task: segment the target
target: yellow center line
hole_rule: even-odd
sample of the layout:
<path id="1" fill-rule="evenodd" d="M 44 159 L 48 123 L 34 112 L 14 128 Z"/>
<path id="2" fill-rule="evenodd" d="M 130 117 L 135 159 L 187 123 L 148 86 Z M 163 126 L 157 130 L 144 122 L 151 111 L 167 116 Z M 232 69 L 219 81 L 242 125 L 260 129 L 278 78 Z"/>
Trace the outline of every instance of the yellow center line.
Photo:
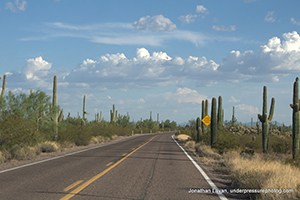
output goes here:
<path id="1" fill-rule="evenodd" d="M 128 157 L 138 150 L 144 146 L 156 137 L 157 135 L 153 137 L 150 140 L 139 147 L 137 148 L 126 156 L 124 157 L 120 160 L 108 168 L 103 171 L 86 182 L 84 183 L 80 186 L 59 200 L 67 200 L 71 198 L 77 194 L 82 190 L 102 176 L 115 167 Z"/>
<path id="2" fill-rule="evenodd" d="M 112 164 L 114 162 L 109 162 L 109 163 L 105 165 L 108 166 Z"/>
<path id="3" fill-rule="evenodd" d="M 82 182 L 84 181 L 82 180 L 78 180 L 80 181 L 77 181 L 64 189 L 63 191 L 65 192 L 73 188 Z"/>
<path id="4" fill-rule="evenodd" d="M 124 154 L 121 155 L 123 156 L 128 155 L 126 154 L 128 153 L 124 153 Z"/>

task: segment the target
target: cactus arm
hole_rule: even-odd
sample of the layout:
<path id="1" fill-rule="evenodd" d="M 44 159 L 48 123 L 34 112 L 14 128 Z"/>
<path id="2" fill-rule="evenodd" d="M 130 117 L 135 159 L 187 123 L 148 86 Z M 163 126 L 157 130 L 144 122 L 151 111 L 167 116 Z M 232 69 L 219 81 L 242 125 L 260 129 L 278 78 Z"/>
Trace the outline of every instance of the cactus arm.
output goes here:
<path id="1" fill-rule="evenodd" d="M 61 122 L 62 121 L 64 117 L 63 113 L 63 109 L 62 109 L 59 115 L 58 122 Z"/>
<path id="2" fill-rule="evenodd" d="M 268 121 L 271 122 L 273 118 L 274 111 L 275 105 L 275 98 L 273 97 L 271 101 L 271 104 L 269 114 Z"/>

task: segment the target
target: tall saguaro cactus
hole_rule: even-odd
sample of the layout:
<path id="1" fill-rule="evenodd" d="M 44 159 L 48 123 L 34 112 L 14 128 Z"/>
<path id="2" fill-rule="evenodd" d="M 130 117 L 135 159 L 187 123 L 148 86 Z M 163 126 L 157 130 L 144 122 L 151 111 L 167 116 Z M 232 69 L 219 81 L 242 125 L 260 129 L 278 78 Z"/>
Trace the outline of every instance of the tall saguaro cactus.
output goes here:
<path id="1" fill-rule="evenodd" d="M 215 97 L 214 96 L 212 100 L 211 113 L 211 147 L 217 140 L 217 104 L 216 100 L 217 101 Z"/>
<path id="2" fill-rule="evenodd" d="M 269 112 L 269 117 L 267 114 L 267 88 L 268 87 L 264 86 L 263 91 L 263 110 L 262 115 L 260 114 L 258 114 L 258 118 L 262 124 L 262 140 L 263 150 L 264 154 L 267 150 L 268 148 L 268 135 L 269 127 L 268 129 L 269 124 L 272 120 L 274 111 L 275 103 L 275 98 L 273 97 L 271 101 L 270 111 Z"/>
<path id="3" fill-rule="evenodd" d="M 231 123 L 232 121 L 232 126 L 234 126 L 237 121 L 237 119 L 235 117 L 235 108 L 233 105 L 233 113 Z"/>
<path id="4" fill-rule="evenodd" d="M 1 94 L 0 103 L 0 108 L 1 110 L 4 105 L 4 97 L 5 93 L 6 81 L 6 75 L 4 75 L 3 80 L 2 90 Z M 1 81 L 1 76 L 0 79 Z"/>
<path id="5" fill-rule="evenodd" d="M 54 76 L 53 85 L 53 97 L 52 106 L 54 109 L 54 117 L 53 119 L 55 124 L 54 131 L 54 140 L 57 140 L 58 136 L 58 116 L 57 99 L 57 78 L 58 77 Z"/>
<path id="6" fill-rule="evenodd" d="M 1 100 L 5 99 L 4 98 L 6 85 L 6 75 L 4 75 L 3 78 L 3 82 L 1 96 Z M 0 78 L 0 80 L 1 80 L 1 79 Z"/>
<path id="7" fill-rule="evenodd" d="M 206 101 L 202 100 L 202 108 L 201 117 L 202 121 L 205 116 L 205 102 Z M 201 121 L 201 129 L 204 130 L 204 128 L 205 124 Z"/>
<path id="8" fill-rule="evenodd" d="M 223 120 L 222 116 L 223 118 L 222 109 L 222 96 L 219 96 L 218 99 L 218 108 L 217 121 L 217 125 L 219 130 L 222 129 L 223 125 Z"/>
<path id="9" fill-rule="evenodd" d="M 300 128 L 299 126 L 300 110 L 299 87 L 299 77 L 296 77 L 296 79 L 294 83 L 293 94 L 293 104 L 290 104 L 290 106 L 293 110 L 292 123 L 293 141 L 293 159 L 298 158 L 299 156 L 299 137 Z"/>
<path id="10" fill-rule="evenodd" d="M 86 114 L 91 114 L 87 112 L 86 113 L 85 104 L 86 100 L 86 96 L 84 94 L 83 103 L 83 120 L 86 120 Z"/>

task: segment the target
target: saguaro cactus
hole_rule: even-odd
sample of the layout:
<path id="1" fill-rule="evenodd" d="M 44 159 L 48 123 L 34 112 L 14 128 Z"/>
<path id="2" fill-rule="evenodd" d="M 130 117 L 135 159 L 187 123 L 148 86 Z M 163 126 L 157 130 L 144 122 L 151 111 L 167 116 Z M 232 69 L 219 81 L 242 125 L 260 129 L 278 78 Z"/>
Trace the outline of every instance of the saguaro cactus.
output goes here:
<path id="1" fill-rule="evenodd" d="M 57 140 L 58 136 L 58 116 L 57 99 L 57 78 L 58 77 L 54 76 L 53 85 L 53 99 L 52 106 L 54 109 L 54 119 L 53 119 L 55 123 L 54 132 L 54 140 Z"/>
<path id="2" fill-rule="evenodd" d="M 300 108 L 299 103 L 300 105 L 299 92 L 299 77 L 296 77 L 296 79 L 294 83 L 293 94 L 293 104 L 290 104 L 290 106 L 293 110 L 292 123 L 293 141 L 293 159 L 298 158 L 299 156 L 299 133 L 300 129 L 299 126 Z"/>
<path id="3" fill-rule="evenodd" d="M 152 121 L 152 111 L 150 111 L 150 121 Z"/>
<path id="4" fill-rule="evenodd" d="M 223 125 L 222 112 L 222 96 L 219 96 L 218 101 L 218 110 L 217 119 L 217 123 L 218 129 L 222 129 Z"/>
<path id="5" fill-rule="evenodd" d="M 203 99 L 202 102 L 202 110 L 201 115 L 201 119 L 202 121 L 205 116 L 205 103 Z M 203 131 L 204 129 L 205 124 L 201 121 L 201 127 Z"/>
<path id="6" fill-rule="evenodd" d="M 211 147 L 217 140 L 217 104 L 216 99 L 214 96 L 212 100 L 211 111 Z"/>
<path id="7" fill-rule="evenodd" d="M 197 117 L 196 125 L 197 137 L 197 142 L 201 141 L 200 140 L 201 134 L 201 122 L 200 117 Z"/>
<path id="8" fill-rule="evenodd" d="M 4 75 L 3 78 L 3 82 L 1 96 L 1 100 L 5 99 L 4 98 L 6 85 L 6 75 Z M 1 79 L 0 78 L 0 80 L 1 80 Z"/>
<path id="9" fill-rule="evenodd" d="M 85 118 L 86 114 L 91 114 L 87 112 L 86 113 L 85 104 L 86 100 L 85 102 L 86 97 L 84 94 L 83 103 L 83 120 L 86 120 L 86 116 Z"/>
<path id="10" fill-rule="evenodd" d="M 235 117 L 235 109 L 233 105 L 233 111 L 232 120 L 231 121 L 233 127 L 237 121 L 237 119 Z"/>
<path id="11" fill-rule="evenodd" d="M 268 87 L 264 86 L 263 91 L 263 110 L 262 115 L 260 114 L 258 114 L 258 118 L 262 124 L 262 140 L 263 150 L 264 154 L 267 150 L 268 148 L 268 133 L 269 129 L 268 126 L 269 124 L 272 120 L 274 111 L 275 103 L 275 98 L 273 97 L 271 101 L 270 112 L 269 111 L 269 116 L 268 118 L 267 111 L 267 88 Z"/>

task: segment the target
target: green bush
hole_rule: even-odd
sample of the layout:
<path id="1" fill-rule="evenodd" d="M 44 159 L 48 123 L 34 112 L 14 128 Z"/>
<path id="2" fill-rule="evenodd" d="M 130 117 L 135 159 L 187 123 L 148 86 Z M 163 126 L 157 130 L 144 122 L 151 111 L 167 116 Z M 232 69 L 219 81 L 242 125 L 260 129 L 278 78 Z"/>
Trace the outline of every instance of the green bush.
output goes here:
<path id="1" fill-rule="evenodd" d="M 69 124 L 68 125 L 66 130 L 59 130 L 58 135 L 58 141 L 61 143 L 68 141 L 67 142 L 75 143 L 78 146 L 83 146 L 88 145 L 92 137 L 91 131 L 89 125 L 85 126 Z"/>
<path id="2" fill-rule="evenodd" d="M 12 114 L 11 112 L 2 112 L 0 115 L 0 150 L 13 150 L 11 149 L 17 145 L 21 148 L 27 146 L 35 146 L 39 140 L 40 135 L 38 133 L 35 129 L 35 125 L 29 121 L 20 116 L 16 114 Z"/>

